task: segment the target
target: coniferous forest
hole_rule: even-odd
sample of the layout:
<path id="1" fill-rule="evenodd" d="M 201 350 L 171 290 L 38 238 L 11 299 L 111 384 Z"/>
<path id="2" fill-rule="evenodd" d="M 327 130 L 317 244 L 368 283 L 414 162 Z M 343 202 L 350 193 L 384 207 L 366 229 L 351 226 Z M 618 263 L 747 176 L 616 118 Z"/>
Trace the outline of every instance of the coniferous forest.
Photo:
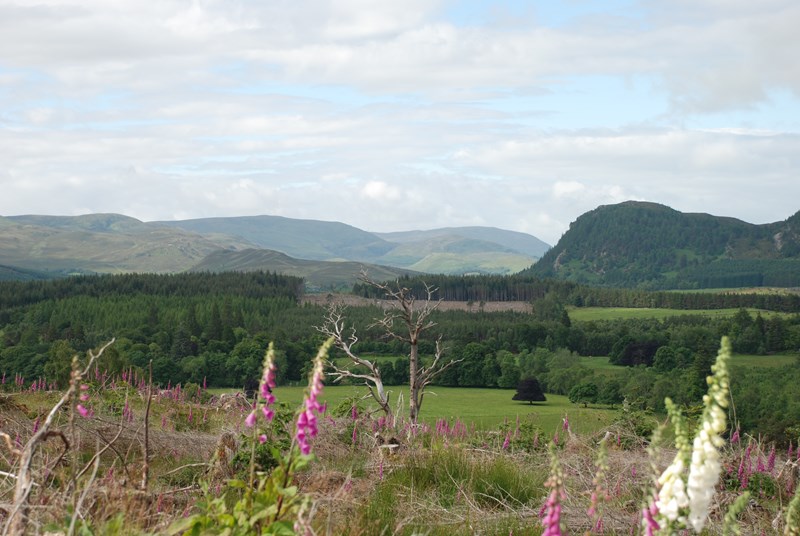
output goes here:
<path id="1" fill-rule="evenodd" d="M 627 399 L 642 408 L 662 412 L 666 394 L 678 403 L 693 404 L 700 398 L 721 336 L 730 336 L 736 353 L 765 356 L 800 349 L 800 319 L 797 295 L 674 293 L 590 288 L 563 281 L 479 276 L 400 280 L 399 284 L 423 293 L 425 283 L 440 288 L 435 297 L 467 300 L 512 299 L 532 301 L 534 313 L 466 311 L 438 311 L 429 337 L 419 342 L 422 356 L 433 356 L 435 339 L 441 336 L 447 360 L 460 360 L 436 379 L 438 386 L 514 388 L 524 378 L 537 377 L 546 392 L 566 395 L 583 384 L 595 385 L 597 403 L 618 404 Z M 107 351 L 106 365 L 110 374 L 132 369 L 145 370 L 152 361 L 153 380 L 163 385 L 188 383 L 237 388 L 259 374 L 263 353 L 271 340 L 278 347 L 278 384 L 302 383 L 308 373 L 308 358 L 323 339 L 315 327 L 322 323 L 324 307 L 302 303 L 302 281 L 297 278 L 257 272 L 212 274 L 80 276 L 58 280 L 0 284 L 0 373 L 8 380 L 17 374 L 29 382 L 39 377 L 63 385 L 68 381 L 71 357 L 116 336 L 117 343 Z M 734 385 L 749 404 L 739 406 L 739 418 L 746 429 L 785 439 L 787 429 L 800 420 L 800 404 L 794 401 L 790 387 L 800 381 L 800 366 L 764 368 L 734 379 Z M 386 356 L 380 367 L 387 385 L 408 382 L 408 348 L 399 340 L 385 340 L 372 324 L 383 312 L 375 305 L 347 309 L 348 321 L 359 330 L 358 351 L 364 354 Z M 575 305 L 693 308 L 740 308 L 737 314 L 717 317 L 687 314 L 658 319 L 571 321 L 567 308 Z M 587 359 L 606 356 L 616 374 L 597 374 Z M 355 292 L 374 297 L 365 286 L 357 286 Z M 784 410 L 772 411 L 780 401 Z M 764 310 L 754 314 L 744 307 Z"/>

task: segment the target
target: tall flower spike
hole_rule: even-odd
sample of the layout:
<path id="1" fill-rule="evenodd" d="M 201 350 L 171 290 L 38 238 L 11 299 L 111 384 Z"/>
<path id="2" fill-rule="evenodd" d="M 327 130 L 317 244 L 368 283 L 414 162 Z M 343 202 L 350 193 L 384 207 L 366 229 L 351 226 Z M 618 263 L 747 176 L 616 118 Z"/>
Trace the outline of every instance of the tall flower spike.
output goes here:
<path id="1" fill-rule="evenodd" d="M 684 473 L 689 464 L 691 451 L 684 419 L 680 411 L 674 404 L 671 399 L 667 398 L 665 404 L 675 432 L 677 452 L 671 464 L 664 471 L 658 479 L 659 489 L 656 502 L 659 526 L 679 523 L 684 526 L 686 521 L 685 515 L 689 500 L 686 490 L 686 483 L 684 479 Z"/>
<path id="2" fill-rule="evenodd" d="M 312 437 L 316 436 L 318 432 L 317 421 L 317 415 L 321 414 L 324 410 L 318 399 L 323 389 L 323 385 L 324 363 L 327 358 L 329 350 L 333 343 L 333 338 L 329 338 L 320 348 L 314 360 L 314 367 L 310 379 L 308 393 L 305 398 L 302 410 L 297 420 L 295 438 L 300 448 L 301 454 L 309 454 L 311 450 L 309 442 L 309 436 Z"/>
<path id="3" fill-rule="evenodd" d="M 562 507 L 561 502 L 565 497 L 563 485 L 563 476 L 554 445 L 550 445 L 551 471 L 550 476 L 545 485 L 551 489 L 551 490 L 545 505 L 545 513 L 542 521 L 543 529 L 542 536 L 561 536 L 562 532 L 561 527 L 561 515 Z"/>
<path id="4" fill-rule="evenodd" d="M 728 405 L 729 387 L 728 364 L 731 357 L 731 344 L 728 337 L 723 337 L 716 362 L 712 367 L 713 375 L 707 378 L 709 386 L 708 394 L 703 397 L 704 405 L 703 417 L 693 443 L 691 462 L 687 486 L 687 490 L 690 502 L 689 509 L 689 521 L 696 532 L 701 532 L 707 519 L 708 511 L 722 467 L 719 449 L 724 445 L 722 435 L 726 428 L 726 409 Z"/>
<path id="5" fill-rule="evenodd" d="M 275 398 L 272 392 L 276 386 L 276 377 L 277 367 L 275 363 L 275 353 L 273 343 L 271 342 L 265 355 L 263 367 L 262 378 L 260 384 L 260 394 L 262 399 L 266 402 L 266 406 L 269 407 L 275 402 Z"/>
<path id="6" fill-rule="evenodd" d="M 245 425 L 251 429 L 256 425 L 259 405 L 262 414 L 267 422 L 272 422 L 275 413 L 271 406 L 275 403 L 275 398 L 272 391 L 276 386 L 276 376 L 277 368 L 275 364 L 275 355 L 273 343 L 271 341 L 265 354 L 262 370 L 262 375 L 259 386 L 259 395 L 260 401 L 255 401 L 252 410 L 245 419 Z M 262 442 L 266 442 L 265 438 Z"/>
<path id="7" fill-rule="evenodd" d="M 596 471 L 593 481 L 594 488 L 591 495 L 590 504 L 586 514 L 592 519 L 592 527 L 588 533 L 594 532 L 602 534 L 603 520 L 602 512 L 603 506 L 608 496 L 608 492 L 605 485 L 605 476 L 608 470 L 607 455 L 607 448 L 606 437 L 600 441 L 595 465 Z"/>

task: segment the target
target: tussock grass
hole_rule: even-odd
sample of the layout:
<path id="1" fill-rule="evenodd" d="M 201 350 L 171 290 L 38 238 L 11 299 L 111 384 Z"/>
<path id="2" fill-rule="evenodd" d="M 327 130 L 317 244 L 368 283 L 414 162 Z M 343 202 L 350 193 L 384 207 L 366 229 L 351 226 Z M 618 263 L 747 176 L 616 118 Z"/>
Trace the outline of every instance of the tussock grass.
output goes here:
<path id="1" fill-rule="evenodd" d="M 493 424 L 466 425 L 460 434 L 438 434 L 434 426 L 414 432 L 402 419 L 392 428 L 362 416 L 355 425 L 350 417 L 324 417 L 312 448 L 318 459 L 298 477 L 300 490 L 314 497 L 314 527 L 317 535 L 499 535 L 540 535 L 540 512 L 548 492 L 544 484 L 550 467 L 546 447 L 559 432 L 558 456 L 563 469 L 567 494 L 563 504 L 570 534 L 581 534 L 590 528 L 589 506 L 598 440 L 608 433 L 608 469 L 602 484 L 609 495 L 603 506 L 605 534 L 628 534 L 639 531 L 639 513 L 653 473 L 646 449 L 653 422 L 640 416 L 608 410 L 581 411 L 561 397 L 550 397 L 547 406 L 531 406 L 510 401 L 511 391 L 474 389 L 475 399 L 465 398 L 468 390 L 436 388 L 438 396 L 426 398 L 423 415 L 432 419 L 437 414 L 451 418 L 481 410 L 491 415 Z M 64 531 L 74 495 L 65 488 L 73 463 L 79 469 L 89 465 L 98 447 L 116 436 L 114 447 L 103 454 L 97 476 L 91 481 L 89 471 L 79 478 L 76 493 L 88 490 L 81 512 L 93 534 L 137 535 L 162 534 L 173 521 L 193 512 L 201 495 L 200 484 L 206 482 L 212 494 L 221 491 L 232 474 L 228 459 L 241 447 L 243 409 L 165 399 L 153 401 L 150 430 L 151 476 L 148 490 L 138 489 L 142 466 L 143 400 L 130 396 L 135 418 L 126 422 L 115 408 L 119 393 L 96 393 L 96 417 L 78 422 L 80 456 L 55 463 L 62 448 L 57 441 L 48 441 L 36 461 L 37 468 L 32 527 Z M 754 498 L 740 517 L 744 534 L 775 533 L 771 524 L 788 502 L 790 489 L 800 480 L 796 461 L 778 453 L 774 471 L 749 479 Z M 58 397 L 57 393 L 22 393 L 0 396 L 2 431 L 25 442 L 35 422 Z M 716 534 L 728 504 L 735 499 L 741 485 L 735 472 L 749 444 L 752 456 L 766 460 L 772 445 L 751 438 L 725 451 L 725 474 L 719 499 L 712 512 L 710 534 Z M 11 477 L 0 477 L 0 503 L 8 503 L 14 482 Z M 653 463 L 660 471 L 670 463 L 675 451 L 664 446 Z M 352 394 L 353 387 L 325 388 L 329 403 Z M 397 454 L 381 448 L 375 434 L 398 439 Z M 0 458 L 0 471 L 14 472 L 14 458 L 5 450 Z M 285 387 L 275 390 L 279 401 L 293 403 Z M 569 414 L 570 430 L 561 428 L 563 414 Z M 221 446 L 225 446 L 226 460 L 214 459 Z M 61 426 L 67 426 L 67 414 L 59 417 Z M 188 421 L 189 407 L 197 418 Z"/>

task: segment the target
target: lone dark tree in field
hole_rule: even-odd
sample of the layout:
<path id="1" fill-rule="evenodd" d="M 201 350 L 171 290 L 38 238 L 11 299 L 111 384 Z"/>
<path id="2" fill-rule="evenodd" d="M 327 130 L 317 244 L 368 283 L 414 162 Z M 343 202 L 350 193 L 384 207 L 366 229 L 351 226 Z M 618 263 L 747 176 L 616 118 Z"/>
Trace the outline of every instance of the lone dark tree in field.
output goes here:
<path id="1" fill-rule="evenodd" d="M 389 419 L 392 413 L 388 395 L 385 389 L 379 368 L 376 363 L 363 358 L 354 352 L 353 347 L 358 341 L 356 330 L 352 327 L 348 330 L 345 324 L 344 305 L 340 303 L 330 303 L 327 308 L 322 326 L 316 328 L 325 335 L 334 339 L 334 345 L 345 353 L 352 363 L 366 368 L 367 372 L 361 373 L 337 366 L 334 361 L 329 360 L 328 364 L 333 370 L 332 375 L 336 383 L 346 377 L 363 380 L 368 389 L 372 398 L 378 403 L 379 407 Z"/>
<path id="2" fill-rule="evenodd" d="M 385 314 L 372 325 L 383 329 L 385 338 L 401 341 L 409 346 L 409 417 L 412 423 L 417 423 L 426 388 L 440 373 L 461 360 L 442 361 L 443 350 L 440 337 L 436 340 L 434 357 L 428 366 L 423 365 L 419 353 L 419 342 L 422 335 L 437 324 L 430 318 L 442 301 L 434 299 L 436 288 L 425 285 L 425 297 L 418 301 L 410 289 L 401 286 L 398 280 L 391 284 L 378 282 L 371 279 L 366 272 L 361 272 L 360 280 L 382 292 L 391 305 L 385 308 Z M 334 344 L 348 355 L 353 363 L 367 367 L 369 374 L 358 375 L 350 371 L 334 367 L 339 378 L 352 377 L 364 379 L 367 383 L 373 396 L 385 412 L 389 414 L 388 400 L 385 396 L 378 367 L 373 363 L 359 357 L 351 350 L 357 339 L 353 330 L 346 335 L 341 310 L 329 309 L 324 325 L 318 329 L 323 333 L 334 338 Z"/>
<path id="3" fill-rule="evenodd" d="M 525 401 L 531 403 L 535 401 L 546 401 L 545 395 L 538 380 L 532 377 L 529 377 L 521 380 L 518 385 L 516 394 L 512 398 L 512 400 Z"/>

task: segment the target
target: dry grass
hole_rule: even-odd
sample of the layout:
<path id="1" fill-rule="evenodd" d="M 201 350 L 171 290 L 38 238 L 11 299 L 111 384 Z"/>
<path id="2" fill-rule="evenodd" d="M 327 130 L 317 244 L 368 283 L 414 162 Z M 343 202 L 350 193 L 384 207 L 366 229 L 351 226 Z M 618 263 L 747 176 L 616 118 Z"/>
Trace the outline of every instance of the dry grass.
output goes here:
<path id="1" fill-rule="evenodd" d="M 325 418 L 312 446 L 318 460 L 297 479 L 300 489 L 314 498 L 313 525 L 318 535 L 496 534 L 537 535 L 541 532 L 539 515 L 548 490 L 543 485 L 550 467 L 545 438 L 537 449 L 526 438 L 505 450 L 500 446 L 505 432 L 479 430 L 456 437 L 437 436 L 434 431 L 411 434 L 405 426 L 380 431 L 386 437 L 394 435 L 401 445 L 393 455 L 375 440 L 372 421 L 360 420 L 356 444 L 352 444 L 352 421 L 348 418 Z M 132 423 L 100 411 L 93 419 L 79 421 L 78 457 L 60 457 L 63 448 L 58 441 L 48 441 L 37 458 L 30 527 L 37 533 L 53 522 L 63 530 L 63 518 L 79 493 L 85 493 L 80 512 L 100 534 L 155 534 L 164 532 L 171 522 L 192 511 L 201 495 L 198 484 L 205 480 L 216 495 L 225 489 L 225 479 L 233 475 L 229 461 L 239 446 L 241 409 L 194 405 L 195 414 L 205 411 L 209 418 L 205 424 L 160 427 L 158 416 L 179 416 L 173 401 L 155 401 L 150 432 L 151 476 L 149 489 L 140 490 L 143 428 L 140 414 Z M 608 469 L 602 485 L 609 495 L 603 506 L 604 534 L 627 534 L 638 531 L 641 507 L 654 475 L 645 442 L 624 419 L 592 435 L 563 434 L 558 454 L 565 478 L 564 518 L 571 535 L 591 529 L 591 518 L 587 515 L 593 483 L 598 441 L 608 431 Z M 743 534 L 772 534 L 781 528 L 782 510 L 788 501 L 786 486 L 798 480 L 797 463 L 780 456 L 770 477 L 779 489 L 774 496 L 756 494 L 740 519 Z M 58 395 L 29 393 L 0 397 L 0 424 L 2 431 L 25 442 L 36 419 Z M 3 447 L 0 462 L 0 508 L 7 509 L 14 480 L 14 455 Z M 709 534 L 719 534 L 722 516 L 739 492 L 720 487 L 711 515 Z M 741 446 L 726 451 L 726 465 L 735 471 L 744 450 Z M 670 463 L 675 451 L 663 447 L 654 463 L 660 471 Z M 93 454 L 108 444 L 95 479 L 90 479 Z M 66 487 L 71 469 L 84 473 L 73 491 Z M 770 446 L 753 441 L 752 452 L 765 458 Z M 58 424 L 66 427 L 66 413 Z"/>

